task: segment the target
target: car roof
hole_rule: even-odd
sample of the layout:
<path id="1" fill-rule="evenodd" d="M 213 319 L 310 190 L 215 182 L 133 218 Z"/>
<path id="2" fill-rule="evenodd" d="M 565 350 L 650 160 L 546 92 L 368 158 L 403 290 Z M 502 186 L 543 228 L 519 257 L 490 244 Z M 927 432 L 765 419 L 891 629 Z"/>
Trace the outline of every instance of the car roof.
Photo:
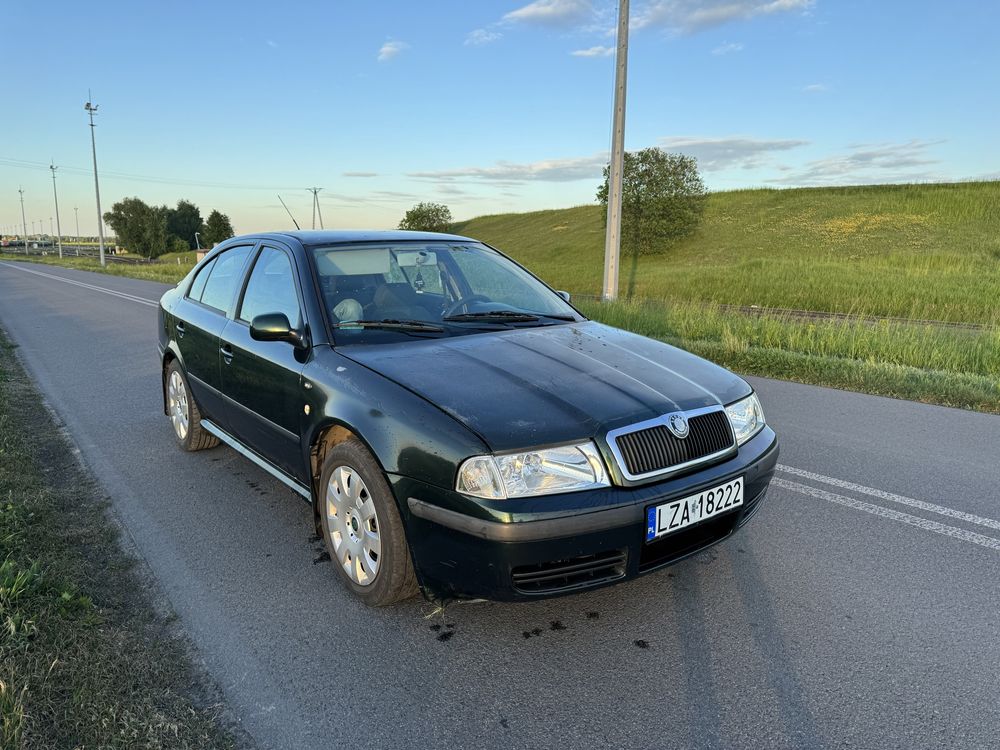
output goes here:
<path id="1" fill-rule="evenodd" d="M 278 239 L 286 237 L 297 239 L 303 246 L 317 246 L 363 242 L 436 241 L 448 241 L 475 242 L 476 240 L 463 236 L 443 233 L 396 230 L 298 230 L 252 234 L 234 238 L 235 240 L 251 238 L 258 239 L 272 237 Z"/>

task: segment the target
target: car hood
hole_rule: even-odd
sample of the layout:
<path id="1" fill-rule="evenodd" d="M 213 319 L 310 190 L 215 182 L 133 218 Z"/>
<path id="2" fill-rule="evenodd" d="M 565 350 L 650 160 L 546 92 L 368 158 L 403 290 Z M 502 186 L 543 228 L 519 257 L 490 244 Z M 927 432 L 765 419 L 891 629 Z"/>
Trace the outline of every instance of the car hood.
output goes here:
<path id="1" fill-rule="evenodd" d="M 735 374 L 682 350 L 657 341 L 591 321 L 586 322 L 385 344 L 338 347 L 339 352 L 433 403 L 478 434 L 496 452 L 599 437 L 606 431 L 675 411 L 730 403 L 751 393 L 749 385 Z"/>

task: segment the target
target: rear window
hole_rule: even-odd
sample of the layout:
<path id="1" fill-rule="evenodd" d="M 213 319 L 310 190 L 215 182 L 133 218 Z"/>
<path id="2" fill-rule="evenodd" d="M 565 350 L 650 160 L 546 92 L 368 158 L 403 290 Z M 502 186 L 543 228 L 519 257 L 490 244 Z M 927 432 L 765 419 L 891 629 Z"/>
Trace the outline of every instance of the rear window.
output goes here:
<path id="1" fill-rule="evenodd" d="M 209 273 L 200 298 L 202 303 L 222 312 L 228 314 L 232 305 L 237 288 L 242 278 L 242 272 L 252 248 L 248 246 L 239 246 L 225 251 L 217 257 Z"/>
<path id="2" fill-rule="evenodd" d="M 188 294 L 189 298 L 200 301 L 209 276 L 215 263 L 215 259 L 213 259 L 200 269 L 192 285 Z"/>

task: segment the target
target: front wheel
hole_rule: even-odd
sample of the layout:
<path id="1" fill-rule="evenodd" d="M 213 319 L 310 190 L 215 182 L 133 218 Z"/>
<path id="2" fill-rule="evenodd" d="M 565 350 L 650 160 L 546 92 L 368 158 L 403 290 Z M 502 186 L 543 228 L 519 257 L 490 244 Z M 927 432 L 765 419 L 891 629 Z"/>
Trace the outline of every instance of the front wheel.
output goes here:
<path id="1" fill-rule="evenodd" d="M 326 456 L 319 485 L 320 519 L 327 550 L 340 579 L 353 593 L 370 606 L 385 606 L 407 598 L 416 593 L 416 580 L 402 522 L 389 486 L 378 464 L 360 441 L 352 438 L 332 448 Z"/>
<path id="2" fill-rule="evenodd" d="M 201 414 L 191 394 L 186 377 L 177 361 L 173 359 L 167 366 L 165 378 L 167 412 L 179 446 L 185 451 L 195 451 L 213 447 L 219 444 L 219 440 L 204 429 L 201 424 Z"/>

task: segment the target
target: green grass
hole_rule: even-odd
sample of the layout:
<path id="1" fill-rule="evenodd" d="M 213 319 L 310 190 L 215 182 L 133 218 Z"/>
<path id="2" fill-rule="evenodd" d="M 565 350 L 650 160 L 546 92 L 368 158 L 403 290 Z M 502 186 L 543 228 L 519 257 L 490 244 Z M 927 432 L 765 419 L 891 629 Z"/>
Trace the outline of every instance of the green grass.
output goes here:
<path id="1" fill-rule="evenodd" d="M 6 253 L 0 253 L 0 261 L 25 261 L 65 267 L 126 277 L 142 279 L 170 284 L 175 284 L 185 276 L 192 266 L 188 265 L 176 265 L 176 261 L 169 263 L 158 263 L 138 264 L 109 262 L 102 268 L 96 258 L 67 256 L 60 260 L 57 255 L 40 256 Z"/>
<path id="2" fill-rule="evenodd" d="M 650 301 L 632 300 L 613 303 L 577 301 L 582 311 L 594 319 L 671 343 L 742 373 L 773 377 L 955 407 L 1000 413 L 1000 327 L 968 330 L 886 321 L 875 323 L 846 320 L 825 320 L 808 322 L 782 315 L 747 316 L 692 302 L 668 306 Z"/>
<path id="3" fill-rule="evenodd" d="M 682 302 L 707 302 L 949 321 L 1000 324 L 1000 181 L 996 182 L 775 190 L 767 189 L 713 193 L 709 198 L 704 220 L 697 232 L 660 255 L 622 259 L 621 295 Z M 599 294 L 602 280 L 604 232 L 602 209 L 595 205 L 560 210 L 478 217 L 455 225 L 454 230 L 498 246 L 556 287 L 578 294 Z"/>
<path id="4" fill-rule="evenodd" d="M 146 594 L 146 585 L 117 543 L 117 531 L 107 517 L 99 489 L 77 464 L 5 340 L 0 335 L 0 748 L 229 748 L 235 744 L 218 720 L 217 698 L 192 669 L 186 651 L 169 622 L 155 612 Z"/>

